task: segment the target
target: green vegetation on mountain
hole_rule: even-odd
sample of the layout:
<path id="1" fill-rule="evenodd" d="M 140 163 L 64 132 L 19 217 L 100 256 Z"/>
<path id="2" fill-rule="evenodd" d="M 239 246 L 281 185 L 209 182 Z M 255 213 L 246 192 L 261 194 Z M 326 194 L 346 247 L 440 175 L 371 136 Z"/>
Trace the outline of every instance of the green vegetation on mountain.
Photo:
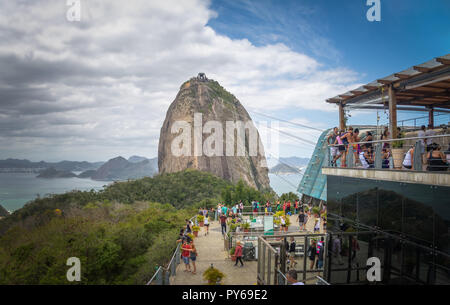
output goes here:
<path id="1" fill-rule="evenodd" d="M 222 195 L 230 195 L 233 200 L 236 196 L 264 198 L 269 196 L 246 186 L 242 181 L 235 185 L 209 173 L 192 170 L 177 173 L 158 175 L 153 178 L 145 178 L 133 181 L 115 183 L 98 192 L 93 191 L 87 192 L 77 191 L 36 199 L 0 221 L 0 284 L 143 284 L 148 281 L 155 271 L 156 266 L 166 264 L 176 246 L 175 240 L 184 220 L 194 215 L 198 206 L 212 206 L 223 200 Z M 81 262 L 81 282 L 67 282 L 66 273 L 70 267 L 65 265 L 68 257 L 78 257 Z"/>

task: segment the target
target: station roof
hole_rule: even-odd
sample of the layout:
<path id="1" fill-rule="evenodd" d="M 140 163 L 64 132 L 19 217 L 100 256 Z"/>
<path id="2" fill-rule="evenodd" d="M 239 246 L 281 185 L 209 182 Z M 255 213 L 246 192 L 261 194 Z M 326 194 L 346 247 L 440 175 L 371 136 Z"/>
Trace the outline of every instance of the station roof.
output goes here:
<path id="1" fill-rule="evenodd" d="M 432 59 L 424 63 L 376 80 L 367 84 L 326 100 L 329 103 L 342 104 L 347 108 L 356 108 L 377 109 L 385 107 L 388 102 L 388 85 L 394 88 L 398 106 L 408 106 L 402 109 L 415 110 L 427 110 L 422 107 L 430 107 L 450 110 L 450 54 Z"/>

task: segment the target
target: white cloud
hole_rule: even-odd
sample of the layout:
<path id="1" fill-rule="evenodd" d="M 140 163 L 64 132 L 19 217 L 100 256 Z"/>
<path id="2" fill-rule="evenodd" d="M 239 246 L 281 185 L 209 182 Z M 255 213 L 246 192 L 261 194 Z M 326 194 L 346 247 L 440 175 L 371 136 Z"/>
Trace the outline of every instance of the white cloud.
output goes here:
<path id="1" fill-rule="evenodd" d="M 67 7 L 64 0 L 34 1 L 1 1 L 0 6 L 0 109 L 2 132 L 0 146 L 7 148 L 0 157 L 13 157 L 17 155 L 46 159 L 73 159 L 102 160 L 118 154 L 127 155 L 136 154 L 156 156 L 159 132 L 167 109 L 184 81 L 203 71 L 238 97 L 245 107 L 263 112 L 279 109 L 289 112 L 293 109 L 335 110 L 324 103 L 325 99 L 355 87 L 356 73 L 345 68 L 328 70 L 313 58 L 294 51 L 280 43 L 257 47 L 246 39 L 236 40 L 218 34 L 206 24 L 217 14 L 210 10 L 208 1 L 192 0 L 177 1 L 173 0 L 159 1 L 140 0 L 128 1 L 105 1 L 81 0 L 82 8 L 81 22 L 67 22 L 66 16 Z"/>

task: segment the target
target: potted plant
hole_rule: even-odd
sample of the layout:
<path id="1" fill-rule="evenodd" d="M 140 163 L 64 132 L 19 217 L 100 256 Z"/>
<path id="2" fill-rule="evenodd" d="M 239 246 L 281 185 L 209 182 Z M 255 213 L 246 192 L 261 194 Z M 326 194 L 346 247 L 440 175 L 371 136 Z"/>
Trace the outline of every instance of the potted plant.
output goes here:
<path id="1" fill-rule="evenodd" d="M 198 233 L 200 229 L 200 228 L 199 226 L 195 226 L 195 224 L 192 228 L 194 236 L 197 237 L 198 237 Z"/>
<path id="2" fill-rule="evenodd" d="M 220 285 L 221 280 L 225 277 L 225 273 L 224 275 L 222 272 L 215 268 L 211 265 L 211 267 L 206 270 L 203 274 L 203 278 L 208 281 L 208 285 Z"/>
<path id="3" fill-rule="evenodd" d="M 405 153 L 405 149 L 403 147 L 404 142 L 403 140 L 400 140 L 392 142 L 392 147 L 391 151 L 394 165 L 393 163 L 394 168 L 401 168 L 402 166 L 403 161 Z"/>
<path id="4" fill-rule="evenodd" d="M 197 222 L 198 222 L 200 227 L 203 227 L 204 225 L 204 216 L 202 215 L 198 215 L 197 218 Z"/>
<path id="5" fill-rule="evenodd" d="M 250 223 L 243 223 L 241 226 L 241 227 L 244 231 L 245 232 L 249 232 L 250 227 Z"/>
<path id="6" fill-rule="evenodd" d="M 286 226 L 285 229 L 286 233 L 288 231 L 288 227 L 289 227 L 291 223 L 290 218 L 291 217 L 287 216 L 285 218 L 285 222 Z"/>
<path id="7" fill-rule="evenodd" d="M 236 261 L 235 250 L 237 248 L 233 247 L 230 249 L 230 253 L 231 259 L 232 261 Z"/>
<path id="8" fill-rule="evenodd" d="M 191 233 L 188 233 L 187 236 L 188 236 L 193 240 L 195 236 Z M 197 234 L 198 234 L 198 233 L 197 232 Z"/>
<path id="9" fill-rule="evenodd" d="M 240 225 L 235 223 L 231 223 L 230 227 L 230 231 L 235 232 L 236 232 L 237 227 L 241 226 Z"/>

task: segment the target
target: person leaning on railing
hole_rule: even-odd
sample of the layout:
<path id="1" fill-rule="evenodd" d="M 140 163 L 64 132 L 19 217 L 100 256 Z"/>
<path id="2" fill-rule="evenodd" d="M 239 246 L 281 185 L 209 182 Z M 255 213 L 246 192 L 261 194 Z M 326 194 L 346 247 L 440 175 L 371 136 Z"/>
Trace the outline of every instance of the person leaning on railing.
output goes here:
<path id="1" fill-rule="evenodd" d="M 427 158 L 428 164 L 427 171 L 447 171 L 448 167 L 448 165 L 446 157 L 441 150 L 441 149 L 440 145 L 436 143 L 432 143 L 430 146 L 430 150 L 427 154 Z"/>

